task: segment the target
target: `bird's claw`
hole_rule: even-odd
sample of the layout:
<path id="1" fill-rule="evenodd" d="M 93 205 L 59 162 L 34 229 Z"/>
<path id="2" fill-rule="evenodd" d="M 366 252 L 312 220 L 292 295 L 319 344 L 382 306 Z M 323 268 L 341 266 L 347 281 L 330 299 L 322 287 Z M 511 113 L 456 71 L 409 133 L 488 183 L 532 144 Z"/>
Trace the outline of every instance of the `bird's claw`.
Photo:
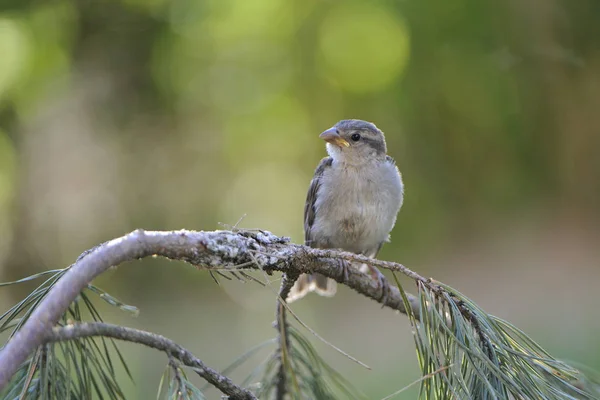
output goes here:
<path id="1" fill-rule="evenodd" d="M 342 281 L 343 283 L 347 283 L 349 279 L 349 272 L 348 267 L 349 269 L 348 263 L 341 259 L 337 259 L 337 261 L 342 271 Z"/>
<path id="2" fill-rule="evenodd" d="M 381 295 L 378 301 L 382 304 L 382 308 L 385 306 L 389 298 L 390 293 L 391 289 L 390 288 L 389 283 L 385 277 L 377 268 L 371 267 L 371 275 L 378 283 L 378 287 L 381 291 Z"/>

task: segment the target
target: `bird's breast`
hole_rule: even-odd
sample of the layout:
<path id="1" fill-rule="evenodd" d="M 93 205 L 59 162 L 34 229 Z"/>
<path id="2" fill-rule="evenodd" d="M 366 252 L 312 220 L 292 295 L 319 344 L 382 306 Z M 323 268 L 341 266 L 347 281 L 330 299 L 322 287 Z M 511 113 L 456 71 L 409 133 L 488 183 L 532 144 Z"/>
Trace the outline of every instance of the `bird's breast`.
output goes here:
<path id="1" fill-rule="evenodd" d="M 313 229 L 316 236 L 324 239 L 330 247 L 339 248 L 357 253 L 370 252 L 388 238 L 389 233 L 393 226 L 402 202 L 402 184 L 395 166 L 389 164 L 373 168 L 340 167 L 331 169 L 322 179 L 316 202 L 316 217 Z"/>

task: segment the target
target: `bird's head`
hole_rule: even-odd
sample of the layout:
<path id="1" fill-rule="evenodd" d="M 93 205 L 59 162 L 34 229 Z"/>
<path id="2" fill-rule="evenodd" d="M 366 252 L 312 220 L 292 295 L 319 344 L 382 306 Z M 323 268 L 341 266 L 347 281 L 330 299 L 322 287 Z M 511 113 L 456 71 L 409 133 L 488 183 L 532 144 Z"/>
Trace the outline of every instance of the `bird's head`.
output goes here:
<path id="1" fill-rule="evenodd" d="M 359 165 L 374 161 L 385 159 L 387 150 L 383 132 L 372 123 L 360 120 L 352 119 L 348 120 L 341 120 L 331 128 L 320 134 L 320 138 L 327 142 L 326 146 L 328 153 L 335 161 L 339 161 L 354 165 Z"/>

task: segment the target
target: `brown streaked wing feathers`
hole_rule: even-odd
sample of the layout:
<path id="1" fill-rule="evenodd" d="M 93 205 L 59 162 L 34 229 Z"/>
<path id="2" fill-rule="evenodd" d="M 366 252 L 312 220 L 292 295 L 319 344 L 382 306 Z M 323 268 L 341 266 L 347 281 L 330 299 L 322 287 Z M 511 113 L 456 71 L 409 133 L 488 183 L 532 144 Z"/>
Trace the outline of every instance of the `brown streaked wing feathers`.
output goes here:
<path id="1" fill-rule="evenodd" d="M 315 203 L 317 194 L 321 184 L 321 180 L 324 173 L 327 169 L 331 167 L 333 161 L 331 157 L 325 157 L 320 162 L 316 169 L 308 190 L 304 211 L 304 219 L 305 245 L 312 247 L 318 247 L 318 243 L 313 243 L 312 230 L 316 215 Z M 336 292 L 336 282 L 333 280 L 322 275 L 316 273 L 314 274 L 302 274 L 295 283 L 288 296 L 287 301 L 292 302 L 304 297 L 308 293 L 313 291 L 323 296 L 333 296 Z"/>
<path id="2" fill-rule="evenodd" d="M 318 190 L 319 190 L 321 178 L 326 169 L 331 167 L 333 160 L 331 157 L 325 157 L 320 162 L 315 171 L 315 173 L 309 187 L 304 210 L 304 221 L 305 241 L 305 245 L 313 247 L 312 244 L 311 229 L 315 219 L 316 214 L 315 203 Z"/>

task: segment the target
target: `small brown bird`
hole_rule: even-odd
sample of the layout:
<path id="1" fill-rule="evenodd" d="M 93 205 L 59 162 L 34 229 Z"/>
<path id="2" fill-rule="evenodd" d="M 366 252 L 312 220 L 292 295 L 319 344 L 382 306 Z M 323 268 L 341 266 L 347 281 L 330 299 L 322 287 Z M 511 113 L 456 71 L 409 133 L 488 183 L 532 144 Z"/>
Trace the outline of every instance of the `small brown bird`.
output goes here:
<path id="1" fill-rule="evenodd" d="M 403 201 L 403 186 L 401 175 L 392 158 L 388 156 L 383 132 L 372 123 L 360 120 L 342 120 L 333 127 L 321 133 L 320 138 L 327 142 L 326 147 L 329 156 L 322 159 L 317 168 L 309 187 L 304 212 L 305 245 L 316 248 L 329 249 L 339 249 L 375 258 L 385 241 L 389 241 L 389 234 L 395 224 L 396 218 Z M 312 291 L 324 296 L 333 296 L 336 292 L 336 281 L 319 274 L 303 274 L 297 280 L 286 301 L 291 302 L 301 298 Z M 381 281 L 382 275 L 377 268 L 364 265 L 360 268 Z"/>

